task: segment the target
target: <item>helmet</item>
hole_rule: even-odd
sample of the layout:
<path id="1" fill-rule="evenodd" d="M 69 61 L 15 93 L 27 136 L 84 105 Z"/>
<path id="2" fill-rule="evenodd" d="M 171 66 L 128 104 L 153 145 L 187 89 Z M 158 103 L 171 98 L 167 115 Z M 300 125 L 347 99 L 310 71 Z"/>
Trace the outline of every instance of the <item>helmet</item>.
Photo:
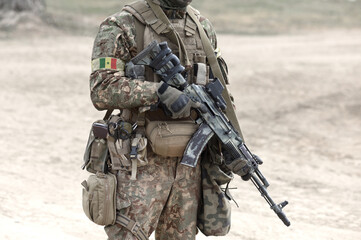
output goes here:
<path id="1" fill-rule="evenodd" d="M 159 0 L 161 6 L 166 8 L 173 9 L 182 9 L 188 6 L 192 1 L 193 0 Z"/>

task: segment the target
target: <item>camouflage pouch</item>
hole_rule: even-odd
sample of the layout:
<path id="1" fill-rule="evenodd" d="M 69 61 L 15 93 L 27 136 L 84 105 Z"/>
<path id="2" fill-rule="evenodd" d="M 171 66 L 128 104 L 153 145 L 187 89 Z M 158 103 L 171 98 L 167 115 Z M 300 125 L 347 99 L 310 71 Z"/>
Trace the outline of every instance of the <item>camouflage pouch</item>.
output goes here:
<path id="1" fill-rule="evenodd" d="M 220 185 L 227 185 L 233 178 L 233 174 L 230 172 L 222 169 L 221 156 L 213 152 L 208 148 L 202 156 L 201 168 L 202 170 L 202 190 L 201 205 L 199 209 L 198 216 L 197 226 L 202 233 L 207 236 L 224 236 L 229 232 L 231 223 L 231 212 L 230 199 L 222 189 Z"/>
<path id="2" fill-rule="evenodd" d="M 102 172 L 106 173 L 107 171 L 108 150 L 106 138 L 107 134 L 107 130 L 105 121 L 101 120 L 97 120 L 99 121 L 94 122 L 91 129 L 85 151 L 84 156 L 84 163 L 81 169 L 85 169 L 89 172 L 94 173 L 98 172 Z"/>
<path id="3" fill-rule="evenodd" d="M 87 181 L 83 181 L 82 202 L 83 209 L 86 215 L 90 220 L 99 225 L 113 225 L 116 220 L 116 193 L 117 183 L 116 176 L 112 174 L 105 174 L 101 172 L 96 172 L 98 173 L 90 175 Z"/>

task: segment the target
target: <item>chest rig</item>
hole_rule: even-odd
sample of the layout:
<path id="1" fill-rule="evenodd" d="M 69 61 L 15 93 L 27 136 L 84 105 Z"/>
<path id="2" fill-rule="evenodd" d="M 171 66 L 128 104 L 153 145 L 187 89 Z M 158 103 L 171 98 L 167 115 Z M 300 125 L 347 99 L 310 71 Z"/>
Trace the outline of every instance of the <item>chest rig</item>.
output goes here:
<path id="1" fill-rule="evenodd" d="M 137 34 L 136 36 L 138 51 L 139 52 L 149 45 L 153 41 L 163 42 L 166 41 L 168 45 L 181 61 L 181 64 L 187 68 L 184 73 L 184 77 L 187 79 L 188 83 L 194 83 L 202 85 L 206 85 L 209 81 L 209 67 L 206 63 L 206 56 L 200 35 L 197 30 L 197 25 L 186 12 L 183 17 L 173 18 L 169 19 L 170 26 L 159 18 L 146 1 L 138 1 L 126 6 L 122 9 L 132 14 L 135 18 L 135 23 Z M 158 82 L 160 81 L 159 77 L 150 68 L 146 67 L 145 72 L 145 78 L 147 81 Z M 184 44 L 180 44 L 179 37 L 183 43 Z M 172 34 L 173 31 L 176 34 Z"/>
<path id="2" fill-rule="evenodd" d="M 128 12 L 135 17 L 135 25 L 137 34 L 136 39 L 139 52 L 145 48 L 152 40 L 158 40 L 158 42 L 167 41 L 173 52 L 177 54 L 181 62 L 186 68 L 186 74 L 185 79 L 190 83 L 195 83 L 201 85 L 206 85 L 209 81 L 210 71 L 212 76 L 221 80 L 223 86 L 225 87 L 227 80 L 223 74 L 219 64 L 221 64 L 217 58 L 208 38 L 200 22 L 200 13 L 188 5 L 187 12 L 182 19 L 173 19 L 169 20 L 159 6 L 158 0 L 141 0 L 125 6 L 123 10 Z M 238 132 L 242 135 L 235 111 L 232 105 L 232 101 L 226 87 L 222 94 L 226 102 L 227 107 L 225 111 L 226 115 Z M 159 82 L 159 77 L 150 69 L 146 67 L 144 76 L 147 81 Z"/>

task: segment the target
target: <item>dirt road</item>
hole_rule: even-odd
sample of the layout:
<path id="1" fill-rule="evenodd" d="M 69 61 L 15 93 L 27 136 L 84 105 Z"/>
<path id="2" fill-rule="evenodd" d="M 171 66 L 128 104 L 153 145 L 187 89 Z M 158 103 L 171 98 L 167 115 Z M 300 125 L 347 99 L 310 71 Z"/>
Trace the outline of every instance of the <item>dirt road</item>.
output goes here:
<path id="1" fill-rule="evenodd" d="M 361 210 L 359 206 L 361 199 L 361 107 L 361 30 L 287 36 L 219 36 L 220 45 L 229 66 L 232 84 L 231 90 L 236 99 L 237 113 L 247 142 L 251 149 L 265 160 L 265 164 L 261 168 L 271 184 L 269 192 L 276 201 L 288 200 L 290 204 L 284 209 L 293 225 L 287 229 L 268 207 L 251 183 L 235 179 L 232 187 L 239 187 L 233 193 L 241 208 L 234 207 L 231 233 L 226 237 L 208 239 L 240 239 L 251 240 L 272 239 L 276 240 L 305 239 L 329 240 L 334 239 L 356 240 L 361 239 Z M 88 175 L 80 167 L 87 134 L 92 121 L 102 117 L 102 113 L 96 112 L 89 99 L 88 80 L 92 39 L 87 37 L 54 36 L 40 39 L 29 37 L 0 40 L 0 110 L 1 114 L 0 143 L 1 154 L 0 183 L 0 239 L 106 239 L 101 226 L 97 227 L 88 221 L 81 209 L 81 181 Z M 201 236 L 196 239 L 207 239 Z"/>

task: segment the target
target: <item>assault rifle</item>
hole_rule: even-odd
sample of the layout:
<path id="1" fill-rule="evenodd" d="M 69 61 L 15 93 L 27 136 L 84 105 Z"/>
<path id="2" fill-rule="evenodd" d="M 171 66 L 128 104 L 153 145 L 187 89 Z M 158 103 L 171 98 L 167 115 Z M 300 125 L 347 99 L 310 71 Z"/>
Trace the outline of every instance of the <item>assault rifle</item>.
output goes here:
<path id="1" fill-rule="evenodd" d="M 216 136 L 222 144 L 222 149 L 224 149 L 230 157 L 226 158 L 226 164 L 228 164 L 236 159 L 241 158 L 246 159 L 251 167 L 250 174 L 250 178 L 252 182 L 273 210 L 283 222 L 286 226 L 290 226 L 290 222 L 282 210 L 288 203 L 287 200 L 277 205 L 267 192 L 268 182 L 259 169 L 258 165 L 262 164 L 262 160 L 255 155 L 253 155 L 245 144 L 241 136 L 232 125 L 223 112 L 227 106 L 221 94 L 224 88 L 221 82 L 216 78 L 205 86 L 189 84 L 180 73 L 184 71 L 184 67 L 180 64 L 179 60 L 170 50 L 166 42 L 158 43 L 154 41 L 128 63 L 127 69 L 135 69 L 134 66 L 139 65 L 149 66 L 161 76 L 163 81 L 169 85 L 182 91 L 192 100 L 204 104 L 197 110 L 199 118 L 195 122 L 200 126 L 189 142 L 184 153 L 181 163 L 191 167 L 195 167 L 201 153 L 205 146 L 212 136 Z"/>

